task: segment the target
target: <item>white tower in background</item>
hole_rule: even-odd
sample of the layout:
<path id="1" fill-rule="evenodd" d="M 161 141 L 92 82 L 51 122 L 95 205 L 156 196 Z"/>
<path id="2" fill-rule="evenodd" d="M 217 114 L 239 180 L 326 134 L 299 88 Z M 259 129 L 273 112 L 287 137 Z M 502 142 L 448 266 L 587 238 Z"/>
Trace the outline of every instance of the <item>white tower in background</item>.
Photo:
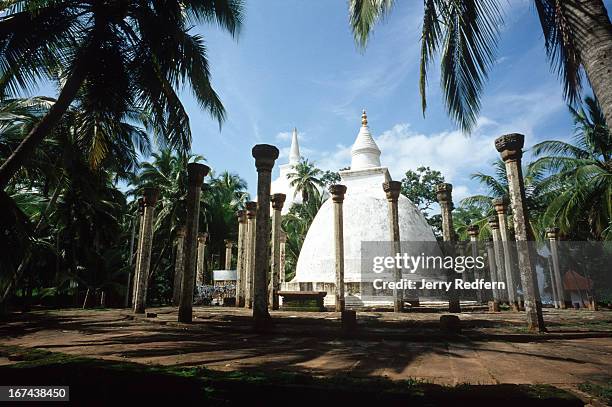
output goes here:
<path id="1" fill-rule="evenodd" d="M 278 178 L 272 182 L 271 189 L 271 193 L 282 193 L 286 195 L 286 200 L 282 210 L 283 215 L 289 212 L 290 207 L 295 203 L 301 203 L 301 193 L 295 193 L 295 188 L 290 185 L 290 181 L 289 174 L 295 171 L 293 167 L 299 163 L 302 158 L 300 154 L 298 138 L 298 132 L 296 128 L 293 128 L 292 134 L 291 145 L 289 155 L 289 162 L 286 164 L 281 164 L 279 167 L 280 173 Z"/>

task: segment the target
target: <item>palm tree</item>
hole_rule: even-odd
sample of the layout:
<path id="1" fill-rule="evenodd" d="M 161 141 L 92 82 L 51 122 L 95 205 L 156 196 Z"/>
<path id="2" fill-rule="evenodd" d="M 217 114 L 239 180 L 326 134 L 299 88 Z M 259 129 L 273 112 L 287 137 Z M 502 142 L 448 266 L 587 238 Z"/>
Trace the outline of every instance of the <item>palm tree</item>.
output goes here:
<path id="1" fill-rule="evenodd" d="M 570 108 L 575 126 L 575 133 L 573 143 L 554 140 L 538 143 L 533 148 L 534 155 L 541 157 L 530 165 L 531 170 L 548 174 L 544 182 L 557 193 L 544 214 L 545 223 L 559 226 L 563 233 L 572 238 L 592 237 L 596 239 L 612 239 L 611 225 L 612 217 L 612 134 L 606 123 L 599 105 L 595 99 L 586 96 L 585 103 L 587 110 Z M 589 229 L 587 235 L 580 231 L 585 229 Z"/>
<path id="2" fill-rule="evenodd" d="M 0 222 L 4 236 L 11 236 L 3 247 L 12 247 L 11 255 L 2 259 L 2 266 L 6 271 L 0 301 L 4 301 L 23 274 L 31 278 L 34 269 L 39 271 L 40 258 L 50 258 L 50 254 L 65 262 L 75 279 L 77 267 L 83 267 L 81 260 L 60 255 L 59 247 L 69 247 L 73 242 L 69 240 L 58 246 L 63 227 L 75 227 L 79 219 L 78 214 L 82 213 L 85 224 L 96 224 L 90 219 L 92 211 L 97 214 L 112 213 L 104 223 L 117 223 L 113 219 L 119 216 L 113 205 L 123 208 L 123 194 L 116 194 L 117 189 L 111 178 L 124 177 L 137 166 L 137 144 L 141 145 L 140 152 L 147 151 L 148 137 L 143 130 L 128 123 L 114 122 L 108 126 L 102 121 L 97 135 L 108 139 L 107 151 L 117 151 L 111 155 L 102 154 L 96 166 L 92 166 L 90 151 L 87 147 L 92 139 L 91 133 L 83 132 L 79 124 L 89 119 L 86 113 L 73 106 L 64 116 L 64 120 L 52 130 L 51 136 L 45 139 L 3 192 L 18 214 L 13 224 L 21 227 L 12 227 L 6 222 Z M 0 103 L 0 152 L 12 151 L 42 119 L 56 101 L 42 96 L 26 99 L 7 99 Z M 60 219 L 57 214 L 65 207 L 65 217 Z M 73 254 L 92 249 L 86 247 L 82 250 L 71 250 Z M 88 235 L 80 234 L 83 242 L 88 242 Z M 66 205 L 72 195 L 73 205 Z M 100 233 L 104 227 L 100 227 L 96 233 Z M 108 137 L 111 130 L 115 136 Z M 84 225 L 78 232 L 86 230 Z"/>
<path id="3" fill-rule="evenodd" d="M 307 203 L 310 197 L 317 197 L 320 195 L 319 188 L 323 187 L 324 183 L 320 178 L 323 173 L 312 163 L 305 159 L 293 166 L 294 172 L 289 173 L 288 176 L 290 180 L 290 186 L 295 188 L 295 194 L 301 193 L 302 197 L 302 203 Z"/>
<path id="4" fill-rule="evenodd" d="M 460 203 L 463 209 L 475 213 L 470 208 L 480 211 L 482 217 L 478 219 L 473 218 L 471 222 L 477 224 L 481 227 L 482 237 L 488 233 L 487 217 L 496 214 L 492 204 L 494 198 L 509 196 L 508 182 L 505 164 L 500 158 L 492 163 L 494 170 L 494 175 L 479 172 L 472 174 L 471 178 L 483 185 L 486 190 L 485 194 L 479 194 L 464 198 Z M 547 226 L 542 221 L 542 215 L 553 196 L 556 192 L 549 183 L 545 183 L 543 171 L 528 165 L 524 171 L 524 176 L 526 195 L 526 203 L 530 216 L 530 225 L 534 238 L 539 239 L 544 238 L 544 231 Z M 512 228 L 512 217 L 508 216 L 508 225 Z"/>
<path id="5" fill-rule="evenodd" d="M 151 258 L 151 267 L 149 277 L 150 281 L 161 275 L 165 276 L 159 280 L 162 284 L 153 284 L 149 299 L 157 295 L 163 300 L 169 298 L 173 279 L 172 275 L 174 268 L 170 260 L 174 241 L 179 227 L 185 224 L 186 218 L 187 178 L 187 163 L 192 162 L 201 162 L 206 160 L 202 155 L 185 155 L 174 152 L 168 147 L 152 154 L 151 162 L 145 161 L 140 163 L 140 171 L 130 182 L 132 188 L 126 194 L 134 197 L 141 196 L 145 187 L 157 187 L 160 192 L 155 211 L 155 221 L 153 227 L 154 237 Z M 133 204 L 132 211 L 134 217 L 137 212 L 137 206 Z M 201 205 L 202 214 L 205 210 Z"/>
<path id="6" fill-rule="evenodd" d="M 431 61 L 440 54 L 441 82 L 448 114 L 466 132 L 474 127 L 481 106 L 480 102 L 484 84 L 495 61 L 496 46 L 501 29 L 502 19 L 499 0 L 423 0 L 424 12 L 421 40 L 420 71 L 420 91 L 423 114 L 427 107 L 426 92 L 427 75 Z M 533 0 L 539 16 L 549 61 L 563 81 L 565 98 L 572 104 L 578 101 L 582 87 L 582 71 L 586 73 L 590 84 L 602 105 L 604 116 L 608 123 L 612 122 L 612 24 L 602 0 Z M 364 48 L 374 25 L 391 11 L 394 0 L 349 0 L 350 23 L 357 43 Z"/>
<path id="7" fill-rule="evenodd" d="M 209 234 L 209 253 L 219 254 L 219 268 L 225 263 L 221 260 L 225 258 L 225 247 L 224 240 L 229 239 L 235 241 L 237 240 L 237 232 L 236 211 L 244 208 L 244 204 L 249 200 L 249 195 L 246 191 L 247 185 L 245 181 L 237 175 L 224 171 L 217 176 L 213 174 L 210 183 L 206 188 L 203 203 L 203 207 L 205 211 L 206 230 Z"/>
<path id="8" fill-rule="evenodd" d="M 0 94 L 4 98 L 20 91 L 30 89 L 42 80 L 59 80 L 61 88 L 56 102 L 0 167 L 0 190 L 4 188 L 34 150 L 59 122 L 77 96 L 91 120 L 88 128 L 95 129 L 101 121 L 107 123 L 137 120 L 153 129 L 159 141 L 185 153 L 189 150 L 191 142 L 189 119 L 176 91 L 182 85 L 188 84 L 199 104 L 221 123 L 225 115 L 222 104 L 211 85 L 207 59 L 202 37 L 189 33 L 192 24 L 213 21 L 233 35 L 240 29 L 242 6 L 241 0 L 170 0 L 162 2 L 133 0 L 119 1 L 104 1 L 71 0 L 67 1 L 6 1 L 0 11 Z M 144 118 L 139 112 L 148 113 Z"/>

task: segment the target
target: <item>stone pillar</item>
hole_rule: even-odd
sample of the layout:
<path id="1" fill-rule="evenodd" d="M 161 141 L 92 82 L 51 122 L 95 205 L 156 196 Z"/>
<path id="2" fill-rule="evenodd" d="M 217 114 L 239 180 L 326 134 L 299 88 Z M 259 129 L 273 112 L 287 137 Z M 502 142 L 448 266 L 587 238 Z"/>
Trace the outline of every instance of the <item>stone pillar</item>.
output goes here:
<path id="1" fill-rule="evenodd" d="M 271 172 L 275 161 L 278 157 L 279 151 L 275 146 L 264 144 L 260 144 L 253 147 L 252 154 L 255 159 L 255 163 L 258 174 L 257 197 L 258 206 L 256 220 L 256 241 L 255 260 L 254 281 L 253 310 L 253 321 L 256 330 L 265 330 L 269 327 L 271 320 L 268 309 L 268 292 L 267 287 L 268 273 L 270 269 L 270 250 L 269 246 L 270 230 L 270 204 Z"/>
<path id="2" fill-rule="evenodd" d="M 245 259 L 245 307 L 252 309 L 254 260 L 256 233 L 256 220 L 257 202 L 248 202 L 245 204 L 247 211 L 247 225 Z"/>
<path id="3" fill-rule="evenodd" d="M 505 164 L 508 181 L 510 199 L 512 208 L 516 241 L 518 250 L 518 266 L 520 273 L 524 295 L 525 311 L 527 316 L 528 328 L 533 331 L 546 332 L 543 318 L 537 282 L 537 278 L 533 264 L 532 254 L 528 243 L 533 240 L 529 226 L 529 217 L 526 206 L 526 200 L 523 176 L 521 166 L 522 148 L 524 144 L 524 134 L 513 133 L 501 136 L 495 140 L 495 146 Z"/>
<path id="4" fill-rule="evenodd" d="M 447 183 L 437 184 L 436 191 L 437 199 L 440 205 L 441 210 L 442 224 L 443 239 L 449 249 L 453 250 L 452 243 L 455 239 L 455 235 L 452 216 L 453 205 L 452 198 L 452 185 Z M 449 312 L 461 312 L 459 297 L 457 291 L 453 287 L 448 291 L 449 299 Z M 452 270 L 447 271 L 447 280 L 454 282 L 457 274 Z M 449 255 L 453 255 L 453 253 L 449 253 Z"/>
<path id="5" fill-rule="evenodd" d="M 282 216 L 281 212 L 286 198 L 286 194 L 278 193 L 271 196 L 273 213 L 272 216 L 272 250 L 271 273 L 271 279 L 269 293 L 269 303 L 274 311 L 279 309 L 279 298 L 277 293 L 280 289 L 280 240 Z"/>
<path id="6" fill-rule="evenodd" d="M 225 270 L 231 270 L 232 262 L 232 252 L 233 244 L 231 240 L 227 239 L 223 242 L 225 242 Z"/>
<path id="7" fill-rule="evenodd" d="M 390 240 L 392 244 L 391 249 L 391 255 L 395 257 L 396 255 L 401 253 L 401 243 L 399 223 L 398 201 L 401 189 L 401 182 L 397 181 L 388 181 L 383 183 L 383 190 L 385 191 L 388 203 L 388 218 L 390 234 Z M 394 312 L 403 312 L 403 290 L 394 289 Z M 394 281 L 400 282 L 402 278 L 402 270 L 394 266 Z"/>
<path id="8" fill-rule="evenodd" d="M 196 266 L 197 238 L 199 223 L 200 202 L 202 186 L 204 178 L 210 170 L 208 166 L 198 163 L 191 163 L 187 164 L 188 178 L 187 207 L 185 246 L 184 249 L 184 267 L 182 283 L 182 291 L 180 301 L 178 317 L 178 322 L 188 323 L 192 322 L 192 314 L 193 296 Z"/>
<path id="9" fill-rule="evenodd" d="M 471 251 L 471 255 L 474 260 L 478 257 L 479 253 L 478 246 L 478 242 L 479 226 L 474 224 L 467 227 L 467 231 L 469 235 L 470 239 Z M 474 281 L 477 281 L 484 278 L 483 277 L 481 270 L 476 267 L 475 262 L 472 270 L 473 274 Z M 478 289 L 476 295 L 477 293 L 477 301 L 482 304 L 485 300 L 485 296 L 482 289 Z"/>
<path id="10" fill-rule="evenodd" d="M 497 277 L 497 271 L 495 253 L 494 246 L 492 238 L 486 242 L 486 248 L 488 260 L 489 268 L 489 272 L 491 281 L 495 283 L 499 281 Z M 499 309 L 500 295 L 499 289 L 495 288 L 492 290 L 493 300 L 495 304 L 493 309 Z"/>
<path id="11" fill-rule="evenodd" d="M 196 278 L 196 284 L 201 286 L 205 284 L 205 255 L 208 236 L 208 233 L 198 233 L 197 242 L 198 242 L 197 249 L 197 255 Z"/>
<path id="12" fill-rule="evenodd" d="M 519 310 L 517 287 L 514 270 L 512 250 L 511 249 L 513 245 L 510 238 L 506 220 L 506 215 L 508 202 L 506 197 L 500 197 L 492 200 L 492 203 L 497 215 L 499 227 L 499 235 L 501 239 L 501 244 L 503 251 L 503 257 L 506 287 L 507 286 L 509 304 L 512 309 Z"/>
<path id="13" fill-rule="evenodd" d="M 175 269 L 174 273 L 173 296 L 173 305 L 178 306 L 180 302 L 181 289 L 183 269 L 184 267 L 184 252 L 185 228 L 186 227 L 182 226 L 177 229 L 176 236 L 177 249 L 176 250 Z"/>
<path id="14" fill-rule="evenodd" d="M 246 210 L 238 210 L 236 215 L 238 223 L 237 264 L 236 299 L 236 307 L 244 307 L 245 279 L 245 251 L 246 241 L 245 243 L 246 235 Z"/>
<path id="15" fill-rule="evenodd" d="M 139 223 L 138 230 L 139 228 L 137 245 L 136 252 L 136 256 L 134 270 L 134 274 L 132 280 L 132 296 L 131 301 L 132 307 L 135 301 L 138 284 L 140 257 L 142 251 L 141 247 L 143 234 L 143 229 L 144 221 L 143 223 L 144 209 L 144 200 L 142 197 L 138 199 L 138 203 Z"/>
<path id="16" fill-rule="evenodd" d="M 508 289 L 508 284 L 506 280 L 505 263 L 500 231 L 499 230 L 499 224 L 497 215 L 493 215 L 488 218 L 488 222 L 491 232 L 494 250 L 494 259 L 496 264 L 497 276 L 498 281 L 505 283 L 507 289 L 503 292 L 500 292 L 500 300 L 503 301 L 507 300 L 514 310 L 519 310 L 515 307 L 517 303 L 512 296 L 514 291 Z"/>
<path id="17" fill-rule="evenodd" d="M 145 312 L 146 302 L 146 296 L 150 263 L 151 251 L 153 239 L 153 221 L 155 205 L 159 195 L 159 190 L 156 188 L 145 188 L 143 196 L 144 210 L 142 222 L 141 241 L 139 245 L 140 251 L 138 258 L 139 263 L 137 269 L 138 271 L 136 292 L 133 309 L 134 313 L 141 314 Z"/>
<path id="18" fill-rule="evenodd" d="M 287 236 L 285 232 L 281 231 L 279 238 L 280 253 L 279 258 L 280 282 L 285 284 L 286 280 L 286 272 L 285 268 L 286 260 L 286 244 Z"/>
<path id="19" fill-rule="evenodd" d="M 560 269 L 558 251 L 558 246 L 559 228 L 556 227 L 546 228 L 546 233 L 549 240 L 551 250 L 551 254 L 553 266 L 553 270 L 555 289 L 557 293 L 557 302 L 559 308 L 564 309 L 566 308 L 566 301 L 565 303 L 566 296 L 564 291 L 562 279 Z"/>
<path id="20" fill-rule="evenodd" d="M 344 284 L 344 250 L 343 227 L 343 201 L 347 188 L 343 185 L 336 184 L 329 187 L 329 191 L 332 196 L 334 211 L 334 231 L 335 253 L 335 264 L 336 276 L 335 281 L 336 287 L 335 311 L 340 312 L 345 311 Z"/>

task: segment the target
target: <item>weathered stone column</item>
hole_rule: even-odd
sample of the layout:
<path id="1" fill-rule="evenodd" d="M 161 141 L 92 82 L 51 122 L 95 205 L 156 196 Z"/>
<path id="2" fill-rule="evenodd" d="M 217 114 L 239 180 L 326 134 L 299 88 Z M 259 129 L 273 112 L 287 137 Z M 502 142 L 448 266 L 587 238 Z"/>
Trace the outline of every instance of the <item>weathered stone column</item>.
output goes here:
<path id="1" fill-rule="evenodd" d="M 489 272 L 491 281 L 495 283 L 499 281 L 497 275 L 497 271 L 495 253 L 494 246 L 492 238 L 486 242 L 486 248 L 488 260 L 489 268 Z M 492 291 L 494 305 L 493 309 L 499 309 L 500 295 L 499 290 L 495 287 Z"/>
<path id="2" fill-rule="evenodd" d="M 501 239 L 501 244 L 503 251 L 503 257 L 505 277 L 506 286 L 507 286 L 509 304 L 512 309 L 519 310 L 517 287 L 514 270 L 513 257 L 511 249 L 513 245 L 510 238 L 506 220 L 506 216 L 508 201 L 506 197 L 500 197 L 492 200 L 493 206 L 497 214 L 499 227 L 499 235 Z"/>
<path id="3" fill-rule="evenodd" d="M 498 281 L 505 283 L 507 289 L 503 292 L 500 292 L 500 300 L 504 301 L 508 300 L 509 304 L 512 306 L 517 302 L 508 298 L 513 292 L 513 290 L 508 290 L 508 285 L 506 278 L 504 257 L 498 218 L 495 214 L 488 218 L 488 224 L 491 230 L 491 232 L 494 250 L 494 260 L 496 264 L 497 275 Z M 519 309 L 515 308 L 513 309 L 517 310 Z"/>
<path id="4" fill-rule="evenodd" d="M 139 226 L 138 227 L 138 238 L 136 250 L 136 256 L 134 270 L 134 274 L 132 280 L 132 292 L 131 303 L 133 307 L 135 301 L 138 284 L 139 273 L 140 257 L 142 250 L 141 246 L 142 242 L 144 221 L 143 223 L 144 209 L 144 200 L 141 196 L 138 200 Z"/>
<path id="5" fill-rule="evenodd" d="M 401 189 L 401 182 L 397 181 L 388 181 L 383 183 L 383 190 L 385 191 L 388 203 L 388 218 L 390 234 L 390 240 L 392 244 L 391 251 L 391 255 L 395 257 L 396 255 L 401 253 L 401 243 L 399 223 L 398 201 Z M 403 312 L 403 290 L 393 289 L 394 299 L 394 312 Z M 402 278 L 402 270 L 394 266 L 394 281 L 399 282 Z"/>
<path id="6" fill-rule="evenodd" d="M 282 216 L 281 212 L 286 198 L 286 194 L 278 193 L 271 196 L 273 213 L 272 216 L 272 250 L 271 273 L 269 296 L 269 303 L 274 311 L 279 309 L 279 298 L 277 293 L 280 289 L 280 240 Z"/>
<path id="7" fill-rule="evenodd" d="M 182 226 L 177 229 L 176 236 L 177 249 L 176 250 L 175 269 L 174 273 L 173 296 L 173 304 L 178 307 L 180 301 L 182 278 L 184 267 L 184 243 L 186 231 L 184 226 Z"/>
<path id="8" fill-rule="evenodd" d="M 447 183 L 437 184 L 436 190 L 437 198 L 441 209 L 442 225 L 443 239 L 447 246 L 450 250 L 454 249 L 451 244 L 455 239 L 455 235 L 452 216 L 453 205 L 452 198 L 452 185 Z M 453 285 L 451 289 L 448 291 L 449 299 L 449 312 L 461 312 L 459 296 Z M 454 282 L 456 275 L 455 270 L 449 270 L 447 273 L 447 280 Z M 453 253 L 449 253 L 449 255 L 453 255 Z"/>
<path id="9" fill-rule="evenodd" d="M 178 317 L 178 322 L 188 323 L 192 322 L 193 315 L 192 314 L 193 296 L 195 277 L 197 256 L 197 238 L 199 223 L 200 202 L 202 186 L 204 178 L 208 173 L 210 169 L 208 166 L 198 163 L 191 163 L 187 164 L 188 178 L 187 206 L 186 229 L 186 233 L 184 249 L 184 269 L 182 283 L 182 291 L 180 301 Z"/>
<path id="10" fill-rule="evenodd" d="M 553 270 L 555 289 L 557 295 L 558 307 L 562 309 L 566 309 L 566 303 L 565 301 L 566 297 L 561 276 L 560 269 L 558 251 L 558 246 L 559 228 L 556 227 L 546 228 L 546 233 L 549 240 L 551 250 L 551 254 L 553 265 Z"/>
<path id="11" fill-rule="evenodd" d="M 271 321 L 268 309 L 268 292 L 267 287 L 268 273 L 270 269 L 270 251 L 269 247 L 270 229 L 270 204 L 271 172 L 275 161 L 278 157 L 279 151 L 275 146 L 264 144 L 259 144 L 252 148 L 252 154 L 255 159 L 255 163 L 258 174 L 257 196 L 258 204 L 256 220 L 256 239 L 254 285 L 253 306 L 253 321 L 256 330 L 265 330 L 269 328 Z"/>
<path id="12" fill-rule="evenodd" d="M 285 232 L 281 231 L 279 238 L 280 246 L 279 264 L 280 276 L 280 282 L 285 284 L 286 280 L 286 272 L 285 268 L 286 260 L 286 244 L 287 236 Z"/>
<path id="13" fill-rule="evenodd" d="M 197 256 L 196 279 L 196 284 L 201 286 L 205 284 L 205 255 L 208 236 L 208 233 L 198 233 L 197 242 L 198 242 L 197 249 Z"/>
<path id="14" fill-rule="evenodd" d="M 236 307 L 244 307 L 245 279 L 245 254 L 246 222 L 246 210 L 239 210 L 236 214 L 238 222 L 237 265 L 236 297 Z"/>
<path id="15" fill-rule="evenodd" d="M 546 332 L 543 318 L 536 276 L 533 264 L 529 241 L 533 241 L 529 227 L 529 218 L 525 202 L 526 198 L 521 166 L 522 148 L 524 144 L 524 134 L 513 133 L 501 136 L 495 140 L 495 146 L 505 164 L 508 181 L 510 198 L 513 216 L 516 241 L 518 249 L 518 266 L 520 273 L 524 295 L 525 311 L 527 316 L 528 328 L 533 331 Z"/>
<path id="16" fill-rule="evenodd" d="M 223 242 L 225 242 L 225 270 L 231 270 L 232 262 L 232 253 L 233 243 L 231 240 L 227 239 Z"/>
<path id="17" fill-rule="evenodd" d="M 345 185 L 336 184 L 329 187 L 329 191 L 332 196 L 334 211 L 334 231 L 335 253 L 335 262 L 336 277 L 335 279 L 336 288 L 335 311 L 340 312 L 345 311 L 344 285 L 344 250 L 343 227 L 343 200 L 347 189 Z"/>
<path id="18" fill-rule="evenodd" d="M 155 205 L 159 195 L 159 190 L 156 188 L 145 188 L 143 196 L 144 209 L 142 231 L 142 238 L 140 244 L 140 254 L 138 258 L 139 262 L 137 270 L 138 270 L 136 293 L 134 300 L 133 312 L 141 314 L 145 312 L 146 302 L 146 296 L 152 244 L 153 240 L 153 221 Z"/>
<path id="19" fill-rule="evenodd" d="M 253 292 L 254 254 L 255 256 L 256 226 L 256 222 L 257 202 L 248 202 L 245 204 L 247 211 L 247 224 L 246 243 L 245 274 L 245 307 L 252 308 Z"/>
<path id="20" fill-rule="evenodd" d="M 468 226 L 467 231 L 469 235 L 470 239 L 471 251 L 471 255 L 474 260 L 478 257 L 479 252 L 478 248 L 478 244 L 479 226 L 475 224 Z M 481 270 L 477 268 L 475 262 L 473 269 L 472 267 L 474 281 L 477 281 L 483 278 Z M 480 303 L 484 303 L 485 297 L 483 291 L 480 289 L 478 289 L 476 295 L 477 293 L 477 301 Z"/>

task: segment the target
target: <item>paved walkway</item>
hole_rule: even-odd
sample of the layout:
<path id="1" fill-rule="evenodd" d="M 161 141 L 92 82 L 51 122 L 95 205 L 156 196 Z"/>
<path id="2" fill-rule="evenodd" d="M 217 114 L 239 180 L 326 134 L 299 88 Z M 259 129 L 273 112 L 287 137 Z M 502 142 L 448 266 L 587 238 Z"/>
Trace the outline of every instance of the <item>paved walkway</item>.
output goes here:
<path id="1" fill-rule="evenodd" d="M 453 339 L 440 334 L 437 323 L 440 313 L 416 313 L 397 315 L 390 313 L 359 313 L 361 335 L 351 339 L 339 337 L 338 313 L 271 313 L 277 322 L 275 334 L 257 335 L 250 331 L 249 310 L 210 308 L 197 308 L 194 324 L 176 324 L 176 308 L 151 309 L 158 314 L 157 318 L 132 320 L 126 310 L 93 311 L 71 310 L 22 314 L 0 327 L 0 343 L 45 349 L 77 355 L 150 364 L 189 366 L 203 365 L 208 368 L 222 370 L 253 369 L 292 370 L 324 375 L 331 374 L 370 376 L 383 376 L 393 379 L 418 378 L 441 384 L 546 383 L 566 387 L 587 381 L 606 382 L 612 378 L 612 312 L 564 311 L 547 310 L 545 317 L 551 333 L 542 335 L 529 335 L 524 331 L 524 314 L 513 313 L 491 314 L 483 312 L 460 314 L 465 335 Z M 0 364 L 11 362 L 0 359 Z"/>

